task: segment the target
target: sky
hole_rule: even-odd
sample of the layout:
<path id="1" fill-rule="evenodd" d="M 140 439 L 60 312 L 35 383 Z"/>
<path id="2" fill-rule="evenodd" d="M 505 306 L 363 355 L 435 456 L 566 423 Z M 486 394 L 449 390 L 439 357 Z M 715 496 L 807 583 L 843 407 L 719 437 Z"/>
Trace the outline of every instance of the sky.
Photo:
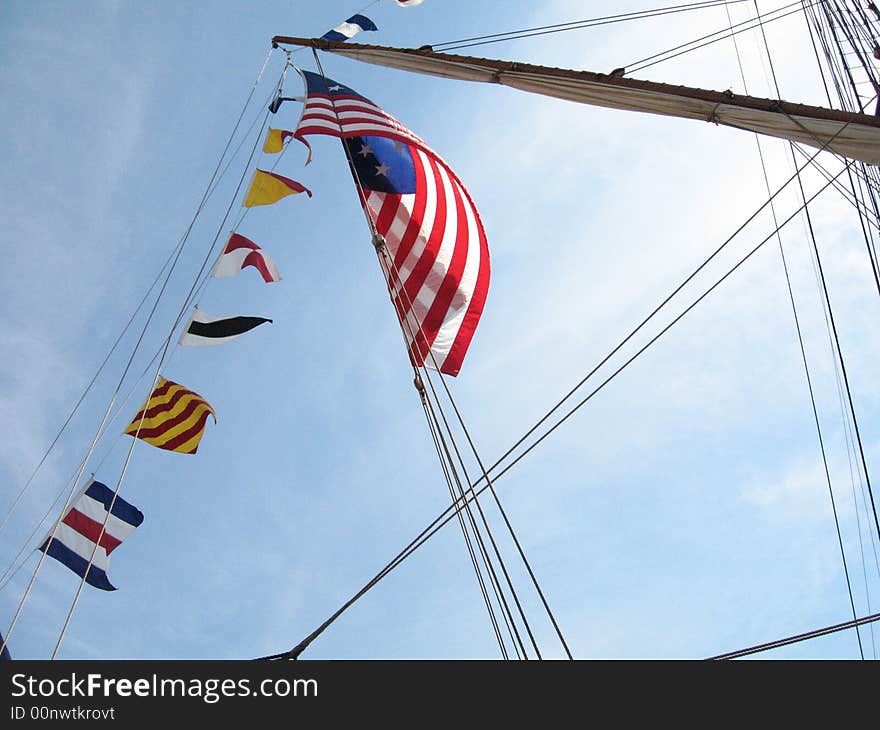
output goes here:
<path id="1" fill-rule="evenodd" d="M 0 7 L 0 90 L 5 101 L 2 218 L 0 412 L 8 425 L 0 452 L 0 512 L 6 513 L 190 222 L 246 98 L 255 90 L 234 145 L 243 144 L 198 218 L 119 394 L 120 414 L 99 442 L 87 471 L 114 487 L 131 441 L 120 433 L 150 388 L 140 375 L 163 342 L 216 235 L 227 235 L 226 208 L 239 215 L 238 180 L 253 164 L 270 165 L 314 191 L 251 211 L 236 229 L 270 252 L 284 280 L 267 286 L 252 271 L 208 284 L 198 303 L 209 315 L 262 315 L 275 321 L 219 348 L 175 348 L 161 373 L 206 397 L 217 412 L 194 457 L 136 444 L 119 494 L 144 512 L 145 521 L 111 557 L 112 594 L 85 586 L 58 657 L 62 658 L 250 658 L 288 650 L 319 625 L 444 509 L 449 500 L 362 213 L 338 141 L 313 137 L 313 161 L 295 144 L 280 158 L 246 164 L 263 112 L 284 65 L 283 52 L 269 53 L 272 35 L 318 36 L 361 8 L 348 2 L 9 2 Z M 847 620 L 852 614 L 778 243 L 774 239 L 495 485 L 575 658 L 701 658 Z M 324 72 L 380 104 L 439 151 L 469 189 L 487 230 L 493 270 L 487 304 L 460 375 L 448 382 L 484 463 L 492 463 L 768 198 L 754 135 L 709 124 L 577 105 L 504 88 L 418 76 L 323 54 Z M 451 523 L 354 605 L 302 655 L 311 659 L 498 658 L 499 653 L 460 533 Z M 841 413 L 835 371 L 804 223 L 798 217 L 781 234 L 828 454 L 832 487 L 858 615 L 878 611 L 880 572 Z M 880 399 L 872 382 L 880 344 L 872 334 L 880 306 L 857 219 L 847 201 L 830 189 L 811 208 L 869 468 L 880 462 Z M 365 11 L 381 29 L 356 40 L 408 47 L 647 8 L 636 0 L 480 3 L 432 0 L 406 10 L 382 0 Z M 606 72 L 728 25 L 723 7 L 471 48 L 475 55 Z M 147 316 L 143 309 L 0 533 L 1 570 L 12 561 L 86 453 Z M 15 658 L 50 657 L 80 580 L 67 567 L 45 560 L 8 644 Z M 766 25 L 783 99 L 825 103 L 802 15 Z M 634 77 L 743 92 L 734 46 L 726 41 L 645 69 Z M 600 372 L 610 374 L 774 228 L 765 210 L 672 307 Z M 544 657 L 565 656 L 494 510 L 484 503 Z M 859 658 L 856 634 L 848 631 L 763 654 L 761 658 Z M 773 97 L 759 35 L 739 35 L 749 94 Z M 0 591 L 0 629 L 5 635 L 38 561 L 34 552 Z M 773 190 L 793 173 L 786 143 L 764 139 L 762 148 Z M 287 101 L 271 124 L 292 129 L 300 106 Z M 779 196 L 779 221 L 798 209 L 797 193 Z M 865 656 L 873 658 L 880 636 L 862 630 Z M 730 6 L 734 23 L 751 16 L 752 2 Z M 314 71 L 312 54 L 299 51 L 292 60 Z M 284 92 L 301 94 L 298 79 L 288 76 Z"/>

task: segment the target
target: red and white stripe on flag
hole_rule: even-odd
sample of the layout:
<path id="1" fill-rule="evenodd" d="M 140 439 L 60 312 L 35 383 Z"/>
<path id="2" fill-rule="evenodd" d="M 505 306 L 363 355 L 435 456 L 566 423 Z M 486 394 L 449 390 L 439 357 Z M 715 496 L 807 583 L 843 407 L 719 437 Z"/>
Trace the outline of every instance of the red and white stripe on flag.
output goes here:
<path id="1" fill-rule="evenodd" d="M 417 365 L 425 364 L 447 374 L 457 376 L 482 313 L 488 290 L 490 271 L 487 241 L 477 210 L 461 182 L 439 157 L 410 144 L 416 175 L 416 193 L 400 195 L 366 190 L 365 206 L 379 233 L 384 236 L 393 261 L 392 290 L 397 311 L 412 325 L 405 328 L 411 356 Z"/>
<path id="2" fill-rule="evenodd" d="M 478 212 L 463 183 L 439 155 L 414 133 L 379 107 L 347 86 L 308 71 L 300 71 L 306 85 L 306 101 L 295 137 L 316 134 L 350 139 L 357 137 L 383 137 L 405 146 L 411 156 L 415 175 L 415 193 L 378 192 L 358 173 L 364 193 L 364 207 L 385 239 L 394 262 L 390 282 L 398 312 L 405 321 L 411 356 L 415 364 L 435 367 L 445 374 L 457 375 L 482 313 L 489 287 L 490 265 L 486 235 Z"/>
<path id="3" fill-rule="evenodd" d="M 265 251 L 252 241 L 236 233 L 232 233 L 224 250 L 219 256 L 212 269 L 212 278 L 226 278 L 235 276 L 239 271 L 248 266 L 252 266 L 258 270 L 266 283 L 277 282 L 281 280 L 281 276 L 275 264 Z"/>
<path id="4" fill-rule="evenodd" d="M 109 555 L 143 522 L 144 516 L 138 509 L 120 497 L 102 483 L 92 480 L 80 493 L 61 520 L 45 539 L 39 549 L 60 562 L 82 577 L 90 584 L 103 590 L 112 591 L 116 589 L 108 580 Z"/>

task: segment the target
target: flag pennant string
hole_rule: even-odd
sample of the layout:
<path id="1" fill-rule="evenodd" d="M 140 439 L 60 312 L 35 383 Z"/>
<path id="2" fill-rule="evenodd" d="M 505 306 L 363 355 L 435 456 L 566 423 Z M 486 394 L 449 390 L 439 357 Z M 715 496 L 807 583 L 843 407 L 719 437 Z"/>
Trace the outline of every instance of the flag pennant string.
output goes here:
<path id="1" fill-rule="evenodd" d="M 368 99 L 348 87 L 297 68 L 306 83 L 306 97 L 276 97 L 268 107 L 274 115 L 284 100 L 305 101 L 302 116 L 295 130 L 268 128 L 262 149 L 265 154 L 280 154 L 292 137 L 307 148 L 306 166 L 312 161 L 312 147 L 306 136 L 316 134 L 340 137 L 354 163 L 352 167 L 363 193 L 362 205 L 385 240 L 394 263 L 393 303 L 402 319 L 417 321 L 416 331 L 408 332 L 409 355 L 415 365 L 437 366 L 444 373 L 457 375 L 483 309 L 489 282 L 489 254 L 482 222 L 466 189 L 450 167 L 415 134 Z M 144 514 L 105 485 L 92 479 L 82 490 L 38 550 L 60 562 L 92 586 L 105 591 L 116 591 L 108 578 L 109 556 L 144 520 Z M 217 422 L 215 409 L 199 394 L 159 375 L 154 388 L 124 432 L 160 449 L 195 455 L 210 416 Z M 177 342 L 184 347 L 221 345 L 273 320 L 254 316 L 211 317 L 196 305 Z M 233 231 L 211 270 L 211 278 L 231 278 L 248 266 L 257 269 L 265 283 L 282 281 L 275 262 L 258 244 Z M 241 206 L 247 208 L 273 204 L 290 195 L 313 192 L 301 183 L 271 171 L 256 169 Z M 370 18 L 357 13 L 324 34 L 322 40 L 346 41 L 361 33 L 379 30 Z M 423 0 L 393 0 L 400 7 L 417 7 Z M 12 658 L 0 634 L 1 661 Z"/>
<path id="2" fill-rule="evenodd" d="M 104 484 L 92 480 L 73 503 L 64 516 L 52 535 L 47 536 L 39 550 L 59 561 L 94 587 L 108 591 L 116 590 L 107 577 L 110 553 L 114 550 L 143 522 L 144 516 L 138 509 L 117 495 Z"/>

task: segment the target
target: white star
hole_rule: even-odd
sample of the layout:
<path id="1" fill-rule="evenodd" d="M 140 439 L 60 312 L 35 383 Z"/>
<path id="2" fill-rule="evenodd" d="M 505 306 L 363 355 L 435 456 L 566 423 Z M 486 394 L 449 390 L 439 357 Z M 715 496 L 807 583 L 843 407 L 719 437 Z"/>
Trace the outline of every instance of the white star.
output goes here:
<path id="1" fill-rule="evenodd" d="M 360 150 L 358 154 L 366 157 L 374 152 L 369 145 L 365 143 L 363 143 Z"/>
<path id="2" fill-rule="evenodd" d="M 382 175 L 387 177 L 390 170 L 389 166 L 383 163 L 376 167 L 376 175 Z"/>
<path id="3" fill-rule="evenodd" d="M 341 90 L 342 87 L 338 85 L 336 85 L 328 87 L 328 91 L 332 92 Z"/>

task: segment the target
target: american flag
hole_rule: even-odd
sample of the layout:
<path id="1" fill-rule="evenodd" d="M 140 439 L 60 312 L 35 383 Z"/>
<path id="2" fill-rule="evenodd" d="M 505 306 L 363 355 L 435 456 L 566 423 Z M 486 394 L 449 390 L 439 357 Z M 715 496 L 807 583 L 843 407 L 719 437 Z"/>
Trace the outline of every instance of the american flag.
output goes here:
<path id="1" fill-rule="evenodd" d="M 363 195 L 362 204 L 386 242 L 392 262 L 390 283 L 399 315 L 404 322 L 411 357 L 415 365 L 437 366 L 442 373 L 457 375 L 481 315 L 489 286 L 490 266 L 487 241 L 480 217 L 466 188 L 445 162 L 408 128 L 351 88 L 315 73 L 300 71 L 306 83 L 306 100 L 295 138 L 316 134 L 340 137 L 348 149 Z"/>

